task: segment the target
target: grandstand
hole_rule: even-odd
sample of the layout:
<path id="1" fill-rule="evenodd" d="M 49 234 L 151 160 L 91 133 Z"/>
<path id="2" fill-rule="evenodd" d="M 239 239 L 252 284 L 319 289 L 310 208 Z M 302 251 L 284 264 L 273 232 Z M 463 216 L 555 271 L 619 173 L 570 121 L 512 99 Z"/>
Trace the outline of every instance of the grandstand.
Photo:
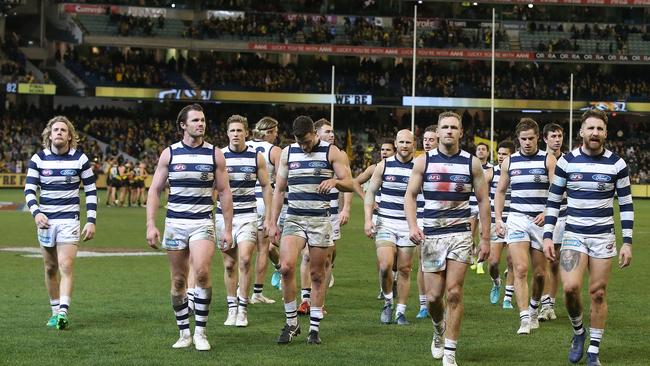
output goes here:
<path id="1" fill-rule="evenodd" d="M 520 117 L 533 117 L 541 126 L 554 122 L 564 127 L 565 149 L 579 145 L 580 114 L 591 107 L 605 110 L 609 116 L 607 147 L 627 161 L 635 200 L 650 197 L 650 22 L 650 1 L 605 1 L 601 7 L 589 1 L 465 1 L 339 0 L 218 0 L 177 2 L 166 0 L 23 0 L 14 1 L 0 20 L 0 216 L 10 233 L 0 240 L 0 277 L 6 279 L 9 308 L 31 313 L 8 322 L 30 340 L 26 347 L 9 335 L 1 335 L 0 364 L 43 364 L 51 358 L 36 345 L 55 344 L 57 349 L 75 349 L 82 339 L 97 345 L 113 338 L 124 350 L 109 341 L 105 352 L 82 347 L 75 363 L 208 363 L 208 358 L 167 353 L 166 335 L 159 334 L 167 322 L 166 273 L 162 258 L 127 258 L 123 263 L 90 258 L 81 267 L 90 282 L 80 283 L 80 296 L 106 286 L 107 293 L 79 297 L 79 311 L 108 303 L 106 315 L 98 308 L 79 315 L 79 334 L 57 338 L 38 329 L 43 290 L 31 290 L 37 280 L 35 263 L 2 251 L 8 247 L 35 247 L 32 221 L 24 210 L 22 191 L 31 155 L 40 149 L 43 126 L 54 115 L 65 115 L 74 122 L 81 137 L 79 148 L 88 156 L 99 179 L 98 237 L 89 250 L 125 252 L 144 251 L 144 210 L 106 206 L 105 189 L 111 161 L 144 162 L 151 182 L 161 151 L 179 139 L 175 116 L 185 104 L 196 102 L 204 105 L 209 142 L 223 148 L 228 142 L 224 123 L 233 113 L 247 117 L 250 126 L 266 115 L 279 120 L 279 145 L 287 146 L 293 138 L 287 134 L 296 115 L 332 119 L 337 145 L 348 154 L 354 177 L 379 159 L 379 146 L 402 129 L 413 129 L 421 153 L 423 132 L 444 110 L 460 113 L 464 128 L 461 146 L 473 154 L 479 142 L 515 140 L 514 128 Z M 414 364 L 430 362 L 426 341 L 431 325 L 415 322 L 412 332 L 387 333 L 375 324 L 375 277 L 371 249 L 352 246 L 364 241 L 361 201 L 355 200 L 353 221 L 344 229 L 340 281 L 333 290 L 331 327 L 339 327 L 322 363 L 386 364 L 404 361 L 395 350 L 404 349 L 414 355 Z M 508 347 L 496 341 L 505 335 L 495 328 L 505 321 L 482 303 L 484 281 L 472 278 L 467 288 L 466 343 L 480 344 L 463 356 L 463 364 L 514 365 L 518 357 L 525 360 L 539 350 L 518 338 L 507 338 Z M 223 313 L 223 288 L 214 303 L 214 335 L 225 343 L 216 347 L 220 356 L 237 364 L 279 364 L 286 361 L 278 351 L 268 356 L 266 340 L 275 336 L 280 308 L 265 308 L 255 327 L 233 334 L 217 325 Z M 630 334 L 635 324 L 647 324 L 650 320 L 641 310 L 640 320 L 623 313 L 628 294 L 643 278 L 643 270 L 613 275 L 616 289 L 612 297 L 626 300 L 609 305 L 617 314 L 607 335 L 607 364 L 644 364 L 644 339 Z M 563 363 L 566 344 L 553 333 L 566 332 L 566 324 L 556 324 L 536 341 L 549 343 L 549 364 Z M 292 362 L 306 364 L 313 357 L 301 347 Z M 376 355 L 375 349 L 389 342 L 396 342 L 390 355 Z M 629 306 L 641 309 L 650 299 L 643 294 Z M 89 324 L 103 322 L 110 331 L 82 328 Z M 109 284 L 102 284 L 102 267 L 110 268 Z M 128 298 L 124 304 L 113 305 L 114 297 Z M 650 208 L 641 200 L 641 219 Z M 137 290 L 155 282 L 140 298 Z M 252 352 L 252 358 L 238 358 L 240 352 Z M 117 284 L 129 283 L 126 296 Z M 368 332 L 356 322 L 372 324 Z M 414 22 L 414 5 L 418 5 L 418 19 Z M 221 286 L 222 273 L 212 280 Z M 476 324 L 484 319 L 492 329 Z M 140 303 L 150 303 L 154 314 Z M 369 333 L 378 340 L 365 342 Z M 650 260 L 645 252 L 639 262 Z M 249 351 L 241 345 L 252 341 Z M 503 357 L 509 351 L 517 357 Z"/>

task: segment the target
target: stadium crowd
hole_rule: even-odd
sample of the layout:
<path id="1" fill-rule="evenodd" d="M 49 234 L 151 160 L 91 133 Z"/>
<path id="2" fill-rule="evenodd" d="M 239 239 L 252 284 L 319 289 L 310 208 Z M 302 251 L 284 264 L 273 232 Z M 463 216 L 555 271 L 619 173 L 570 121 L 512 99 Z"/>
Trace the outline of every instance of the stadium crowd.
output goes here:
<path id="1" fill-rule="evenodd" d="M 150 174 L 155 168 L 161 150 L 179 138 L 173 121 L 168 117 L 174 114 L 166 110 L 153 111 L 131 110 L 110 107 L 94 108 L 67 107 L 58 109 L 53 113 L 66 115 L 76 123 L 81 136 L 80 147 L 96 165 L 96 173 L 103 174 L 109 159 L 124 153 L 134 159 L 145 163 Z M 358 175 L 366 166 L 379 159 L 379 147 L 385 140 L 392 140 L 399 129 L 410 128 L 410 113 L 380 113 L 372 109 L 345 108 L 336 113 L 336 126 L 351 126 L 351 165 L 354 176 Z M 32 108 L 18 113 L 6 113 L 0 121 L 0 172 L 26 172 L 26 161 L 41 144 L 40 134 L 47 117 Z M 635 183 L 650 183 L 650 134 L 640 122 L 627 122 L 611 126 L 608 141 L 608 148 L 625 158 L 630 168 L 631 180 Z M 293 115 L 307 114 L 320 118 L 329 118 L 329 110 L 317 107 L 273 108 L 265 106 L 257 106 L 246 111 L 251 125 L 264 115 L 274 115 L 280 123 L 279 130 L 288 132 Z M 209 140 L 217 146 L 227 146 L 228 139 L 223 124 L 230 115 L 243 112 L 238 105 L 223 105 L 218 107 L 207 106 L 208 132 Z M 461 140 L 462 147 L 471 152 L 475 151 L 474 136 L 490 139 L 488 116 L 466 110 L 461 115 L 466 133 Z M 435 120 L 442 110 L 429 109 L 416 111 L 416 135 L 421 136 L 425 127 Z M 507 117 L 496 122 L 495 141 L 513 140 L 513 122 Z M 335 130 L 337 144 L 342 150 L 347 148 L 347 128 L 339 128 Z M 285 146 L 292 141 L 288 135 L 280 133 L 279 144 Z M 557 121 L 550 119 L 539 121 L 541 125 Z"/>

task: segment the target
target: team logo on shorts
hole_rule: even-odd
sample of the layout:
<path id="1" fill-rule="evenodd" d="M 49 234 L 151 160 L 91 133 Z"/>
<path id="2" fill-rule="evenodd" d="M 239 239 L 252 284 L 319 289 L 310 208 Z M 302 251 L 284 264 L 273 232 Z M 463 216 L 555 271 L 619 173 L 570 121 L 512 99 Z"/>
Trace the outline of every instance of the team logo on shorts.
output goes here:
<path id="1" fill-rule="evenodd" d="M 611 252 L 613 249 L 614 245 L 615 244 L 611 243 L 607 245 L 606 248 L 607 250 Z"/>
<path id="2" fill-rule="evenodd" d="M 292 169 L 299 169 L 301 167 L 301 163 L 299 162 L 292 162 L 289 164 L 289 168 Z"/>
<path id="3" fill-rule="evenodd" d="M 41 171 L 41 175 L 46 176 L 51 176 L 53 173 L 53 171 L 48 169 L 45 169 Z"/>
<path id="4" fill-rule="evenodd" d="M 176 171 L 182 171 L 186 170 L 186 165 L 182 164 L 176 164 L 175 166 L 174 164 L 173 170 Z"/>
<path id="5" fill-rule="evenodd" d="M 583 179 L 583 175 L 579 173 L 573 173 L 569 176 L 569 180 L 574 181 L 578 181 Z"/>
<path id="6" fill-rule="evenodd" d="M 71 169 L 67 169 L 65 170 L 61 170 L 60 174 L 63 176 L 71 176 L 76 175 L 76 170 Z"/>

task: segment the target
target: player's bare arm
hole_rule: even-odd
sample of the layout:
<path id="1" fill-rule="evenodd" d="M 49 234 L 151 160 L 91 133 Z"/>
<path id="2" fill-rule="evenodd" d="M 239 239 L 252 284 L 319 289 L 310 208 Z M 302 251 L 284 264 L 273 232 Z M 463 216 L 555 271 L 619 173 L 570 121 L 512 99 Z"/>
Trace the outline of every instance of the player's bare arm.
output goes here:
<path id="1" fill-rule="evenodd" d="M 229 184 L 229 177 L 226 168 L 226 162 L 223 152 L 219 149 L 215 149 L 215 154 L 214 154 L 216 166 L 214 179 L 215 183 L 215 190 L 217 191 L 224 220 L 224 224 L 223 243 L 218 243 L 223 251 L 232 248 L 232 230 L 233 208 L 233 204 L 232 193 Z"/>
<path id="2" fill-rule="evenodd" d="M 510 180 L 509 171 L 510 161 L 510 157 L 508 157 L 503 160 L 500 178 L 495 192 L 494 204 L 496 228 L 497 235 L 500 237 L 505 237 L 505 227 L 502 220 L 502 216 L 505 203 L 505 199 L 508 187 L 510 186 Z"/>
<path id="3" fill-rule="evenodd" d="M 479 245 L 478 260 L 481 261 L 488 259 L 490 248 L 489 241 L 490 225 L 491 221 L 490 212 L 490 206 L 488 188 L 485 178 L 485 175 L 479 159 L 472 159 L 472 166 L 473 186 L 479 209 L 479 220 L 481 227 L 480 231 L 481 235 Z"/>
<path id="4" fill-rule="evenodd" d="M 155 171 L 153 176 L 151 185 L 148 194 L 146 212 L 146 223 L 147 229 L 146 238 L 150 247 L 157 249 L 160 242 L 160 233 L 156 226 L 156 214 L 160 201 L 160 197 L 161 193 L 165 187 L 166 182 L 168 178 L 169 171 L 170 153 L 169 149 L 165 149 L 161 154 Z"/>
<path id="5" fill-rule="evenodd" d="M 417 244 L 421 243 L 424 239 L 424 234 L 417 224 L 417 196 L 422 192 L 423 177 L 426 167 L 426 155 L 421 155 L 415 159 L 414 165 L 411 176 L 409 180 L 405 196 L 405 212 L 406 218 L 409 228 L 409 234 L 411 241 Z"/>
<path id="6" fill-rule="evenodd" d="M 265 160 L 262 154 L 258 152 L 257 157 L 257 168 L 258 166 L 257 177 L 259 182 L 262 189 L 263 199 L 265 207 L 265 211 L 264 215 L 265 219 L 263 225 L 263 229 L 265 233 L 268 233 L 268 221 L 271 215 L 271 208 L 272 194 L 273 194 L 267 169 Z"/>
<path id="7" fill-rule="evenodd" d="M 375 232 L 375 228 L 372 222 L 372 218 L 375 202 L 375 197 L 381 186 L 382 179 L 382 175 L 384 170 L 384 160 L 378 164 L 379 169 L 375 169 L 370 179 L 367 190 L 365 194 L 364 201 L 364 228 L 365 234 L 369 237 L 374 237 Z"/>

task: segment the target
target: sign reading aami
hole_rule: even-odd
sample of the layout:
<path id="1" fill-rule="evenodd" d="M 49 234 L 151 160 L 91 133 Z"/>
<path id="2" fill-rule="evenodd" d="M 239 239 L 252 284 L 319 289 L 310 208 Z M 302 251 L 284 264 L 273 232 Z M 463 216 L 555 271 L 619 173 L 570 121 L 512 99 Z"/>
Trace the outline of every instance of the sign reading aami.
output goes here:
<path id="1" fill-rule="evenodd" d="M 358 95 L 340 94 L 336 94 L 335 97 L 335 104 L 350 105 L 372 105 L 372 95 Z"/>

